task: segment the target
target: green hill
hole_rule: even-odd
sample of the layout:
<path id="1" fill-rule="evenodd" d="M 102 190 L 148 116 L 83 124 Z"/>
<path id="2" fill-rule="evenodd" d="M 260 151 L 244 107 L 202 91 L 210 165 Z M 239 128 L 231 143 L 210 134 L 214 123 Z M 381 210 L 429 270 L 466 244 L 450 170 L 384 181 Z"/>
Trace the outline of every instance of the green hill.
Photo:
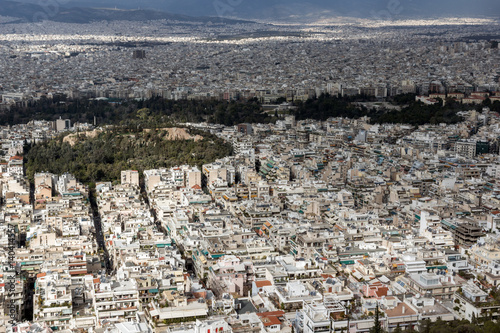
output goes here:
<path id="1" fill-rule="evenodd" d="M 93 183 L 101 181 L 119 181 L 121 170 L 132 169 L 142 171 L 146 169 L 158 168 L 186 164 L 200 166 L 232 153 L 231 145 L 213 135 L 190 129 L 185 130 L 192 135 L 201 135 L 203 138 L 196 141 L 192 139 L 170 139 L 166 130 L 148 130 L 132 132 L 121 128 L 104 131 L 92 137 L 81 134 L 71 140 L 66 139 L 62 136 L 57 139 L 25 148 L 26 172 L 31 181 L 35 173 L 46 171 L 58 174 L 68 172 L 73 174 L 84 183 Z"/>

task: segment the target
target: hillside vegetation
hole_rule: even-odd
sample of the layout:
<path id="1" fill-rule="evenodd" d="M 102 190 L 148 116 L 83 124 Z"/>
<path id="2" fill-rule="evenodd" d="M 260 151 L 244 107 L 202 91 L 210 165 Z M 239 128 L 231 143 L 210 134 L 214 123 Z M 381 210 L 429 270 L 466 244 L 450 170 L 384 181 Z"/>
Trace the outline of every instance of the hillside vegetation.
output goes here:
<path id="1" fill-rule="evenodd" d="M 231 145 L 213 135 L 189 129 L 182 131 L 176 128 L 176 132 L 184 132 L 184 138 L 171 140 L 169 133 L 173 131 L 168 129 L 131 131 L 122 129 L 99 132 L 92 136 L 82 134 L 68 140 L 63 137 L 26 148 L 25 156 L 26 162 L 26 173 L 31 181 L 35 173 L 46 171 L 58 174 L 68 172 L 73 174 L 84 183 L 94 183 L 100 181 L 114 181 L 119 180 L 121 170 L 132 169 L 141 171 L 147 169 L 166 167 L 185 164 L 196 165 L 200 166 L 232 153 Z"/>

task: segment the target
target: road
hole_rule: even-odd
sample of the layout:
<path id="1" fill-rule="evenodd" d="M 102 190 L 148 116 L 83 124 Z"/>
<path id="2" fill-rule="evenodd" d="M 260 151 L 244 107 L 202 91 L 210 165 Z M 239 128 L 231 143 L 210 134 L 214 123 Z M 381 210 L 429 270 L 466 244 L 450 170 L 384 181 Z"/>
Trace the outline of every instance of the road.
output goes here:
<path id="1" fill-rule="evenodd" d="M 111 272 L 112 268 L 110 261 L 103 234 L 102 229 L 101 219 L 99 215 L 97 204 L 95 196 L 94 190 L 90 189 L 89 192 L 89 200 L 91 204 L 91 207 L 94 224 L 95 231 L 95 235 L 97 242 L 99 250 L 103 250 L 103 257 L 106 270 L 108 274 Z"/>

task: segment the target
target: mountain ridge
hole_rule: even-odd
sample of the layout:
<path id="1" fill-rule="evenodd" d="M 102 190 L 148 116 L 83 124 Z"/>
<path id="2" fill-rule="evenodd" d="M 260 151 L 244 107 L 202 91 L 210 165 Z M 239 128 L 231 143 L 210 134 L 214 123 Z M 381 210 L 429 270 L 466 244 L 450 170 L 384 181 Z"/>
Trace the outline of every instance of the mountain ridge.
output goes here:
<path id="1" fill-rule="evenodd" d="M 345 17 L 392 20 L 415 18 L 464 17 L 479 17 L 500 18 L 500 0 L 477 0 L 473 2 L 466 0 L 354 0 L 349 2 L 337 0 L 222 0 L 141 0 L 139 9 L 135 0 L 88 0 L 60 0 L 64 5 L 59 4 L 58 0 L 46 4 L 37 0 L 0 0 L 0 15 L 19 17 L 31 22 L 46 19 L 55 21 L 80 23 L 104 20 L 127 20 L 136 21 L 162 19 L 197 22 L 239 23 L 243 20 L 250 20 L 304 22 L 314 22 L 326 18 Z"/>
<path id="2" fill-rule="evenodd" d="M 187 22 L 191 22 L 231 24 L 246 22 L 242 20 L 232 19 L 220 17 L 198 16 L 197 17 L 180 14 L 176 14 L 152 9 L 122 9 L 104 8 L 82 7 L 46 7 L 36 4 L 31 3 L 6 0 L 0 0 L 0 16 L 20 18 L 22 22 L 38 22 L 45 20 L 68 23 L 89 23 L 97 21 L 114 21 L 118 20 L 133 21 L 164 20 L 169 20 Z"/>
<path id="3" fill-rule="evenodd" d="M 267 19 L 288 18 L 294 16 L 304 17 L 311 16 L 315 17 L 320 15 L 383 19 L 394 19 L 414 17 L 457 16 L 489 16 L 500 17 L 500 1 L 496 0 L 400 0 L 356 0 L 350 1 L 338 0 L 209 0 L 141 0 L 140 8 L 156 9 L 185 15 L 200 16 L 238 17 L 244 19 Z M 138 4 L 136 0 L 103 0 L 99 3 L 126 8 L 137 8 Z M 63 0 L 72 3 L 86 4 L 81 0 Z M 36 1 L 34 0 L 22 0 L 26 1 Z"/>

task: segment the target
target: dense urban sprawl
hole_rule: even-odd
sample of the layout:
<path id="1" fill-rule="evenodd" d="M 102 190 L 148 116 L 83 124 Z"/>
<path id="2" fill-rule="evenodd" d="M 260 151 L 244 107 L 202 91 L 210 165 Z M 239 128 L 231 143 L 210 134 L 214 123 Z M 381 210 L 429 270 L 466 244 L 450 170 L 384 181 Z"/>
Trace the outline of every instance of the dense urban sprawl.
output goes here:
<path id="1" fill-rule="evenodd" d="M 430 332 L 430 323 L 469 321 L 475 325 L 493 325 L 500 317 L 500 115 L 492 109 L 500 99 L 499 74 L 498 23 L 483 20 L 444 20 L 442 25 L 429 26 L 419 22 L 392 24 L 282 26 L 254 23 L 200 25 L 162 21 L 138 22 L 99 22 L 84 25 L 57 23 L 20 24 L 0 18 L 0 106 L 4 113 L 42 98 L 51 99 L 64 95 L 73 102 L 83 98 L 97 98 L 115 103 L 158 96 L 174 100 L 195 99 L 231 100 L 257 98 L 277 121 L 268 124 L 244 122 L 231 126 L 206 122 L 179 124 L 165 140 L 197 141 L 184 128 L 212 134 L 231 144 L 234 154 L 204 164 L 142 170 L 122 169 L 118 179 L 85 183 L 70 173 L 36 172 L 30 184 L 25 169 L 25 147 L 55 139 L 72 143 L 116 128 L 61 119 L 0 126 L 0 258 L 3 267 L 0 282 L 0 332 L 24 332 L 167 333 L 314 332 L 398 332 L 402 329 Z M 375 124 L 366 116 L 355 119 L 334 117 L 324 120 L 296 119 L 293 102 L 323 95 L 371 96 L 369 107 L 400 109 L 382 99 L 405 93 L 428 105 L 452 101 L 461 105 L 463 121 L 415 126 L 407 124 Z M 114 134 L 136 139 L 139 146 L 150 144 L 136 132 Z M 146 107 L 136 114 L 142 122 L 153 116 Z M 140 131 L 159 131 L 153 126 Z"/>

